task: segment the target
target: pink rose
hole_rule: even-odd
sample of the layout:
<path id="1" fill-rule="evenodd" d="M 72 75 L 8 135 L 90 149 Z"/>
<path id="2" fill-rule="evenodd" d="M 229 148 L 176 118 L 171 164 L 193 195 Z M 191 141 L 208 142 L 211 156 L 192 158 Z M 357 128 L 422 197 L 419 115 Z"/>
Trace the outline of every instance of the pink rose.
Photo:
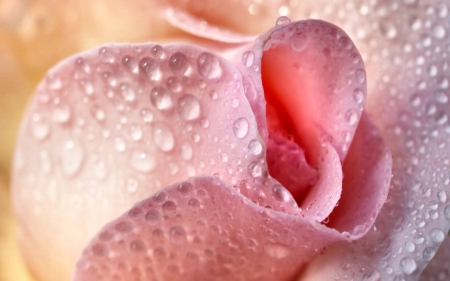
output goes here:
<path id="1" fill-rule="evenodd" d="M 347 277 L 366 280 L 417 280 L 448 231 L 448 216 L 445 169 L 439 165 L 447 165 L 444 134 L 447 117 L 445 109 L 447 81 L 434 64 L 427 69 L 435 84 L 412 84 L 419 89 L 406 99 L 408 90 L 393 87 L 392 80 L 423 75 L 424 57 L 416 57 L 416 72 L 382 77 L 377 94 L 390 85 L 390 95 L 374 95 L 367 109 L 382 130 L 387 146 L 363 109 L 366 92 L 366 76 L 363 61 L 349 37 L 339 28 L 321 21 L 289 22 L 282 17 L 275 28 L 261 36 L 254 44 L 229 45 L 208 43 L 208 49 L 184 45 L 160 45 L 152 43 L 137 45 L 110 44 L 68 59 L 51 70 L 39 87 L 22 126 L 15 157 L 14 200 L 22 231 L 22 245 L 31 271 L 41 280 L 67 279 L 82 248 L 97 233 L 82 253 L 73 280 L 130 280 L 134 278 L 146 280 L 292 280 L 328 280 Z M 199 25 L 190 15 L 169 9 L 168 15 L 172 23 L 200 36 L 207 36 L 215 30 L 213 40 L 243 42 L 251 38 Z M 391 158 L 388 146 L 393 153 L 393 180 L 390 186 Z M 431 98 L 426 87 L 440 88 Z M 394 65 L 403 66 L 399 54 Z M 391 187 L 388 203 L 382 208 Z M 437 24 L 433 35 L 439 37 Z M 59 264 L 48 271 L 49 264 Z"/>

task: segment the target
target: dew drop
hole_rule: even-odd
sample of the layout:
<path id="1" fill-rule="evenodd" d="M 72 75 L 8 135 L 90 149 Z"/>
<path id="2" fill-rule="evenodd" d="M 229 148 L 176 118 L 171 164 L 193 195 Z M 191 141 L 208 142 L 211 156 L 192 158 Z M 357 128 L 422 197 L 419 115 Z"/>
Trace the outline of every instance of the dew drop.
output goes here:
<path id="1" fill-rule="evenodd" d="M 95 256 L 100 257 L 107 257 L 109 253 L 109 249 L 108 246 L 102 243 L 95 243 L 92 247 L 92 252 Z"/>
<path id="2" fill-rule="evenodd" d="M 174 148 L 175 144 L 175 139 L 172 130 L 166 125 L 162 123 L 156 123 L 153 128 L 153 140 L 157 147 L 161 150 L 165 152 L 171 151 Z"/>
<path id="3" fill-rule="evenodd" d="M 138 188 L 139 184 L 138 184 L 137 180 L 136 180 L 133 178 L 129 178 L 127 181 L 127 191 L 131 192 L 129 193 L 134 193 Z"/>
<path id="4" fill-rule="evenodd" d="M 164 51 L 163 47 L 159 45 L 156 45 L 152 47 L 151 52 L 153 57 L 159 59 L 163 59 L 164 57 Z"/>
<path id="5" fill-rule="evenodd" d="M 173 76 L 168 78 L 166 84 L 169 90 L 175 93 L 177 93 L 181 91 L 182 89 L 182 85 L 180 81 L 177 77 L 176 77 Z"/>
<path id="6" fill-rule="evenodd" d="M 114 146 L 117 152 L 124 152 L 126 149 L 126 143 L 124 139 L 120 137 L 117 137 L 114 141 Z"/>
<path id="7" fill-rule="evenodd" d="M 193 149 L 191 145 L 187 142 L 183 142 L 180 147 L 181 151 L 181 155 L 183 160 L 188 161 L 192 159 L 193 153 Z"/>
<path id="8" fill-rule="evenodd" d="M 209 95 L 212 100 L 217 100 L 218 96 L 218 93 L 216 91 L 212 90 L 213 91 L 210 91 Z"/>
<path id="9" fill-rule="evenodd" d="M 200 105 L 198 99 L 192 95 L 188 94 L 186 94 L 178 100 L 178 112 L 181 117 L 182 118 L 187 121 L 193 120 L 198 118 L 200 115 Z"/>
<path id="10" fill-rule="evenodd" d="M 432 32 L 433 36 L 438 39 L 441 39 L 445 37 L 446 33 L 446 31 L 444 27 L 440 25 L 437 25 L 433 27 Z"/>
<path id="11" fill-rule="evenodd" d="M 133 88 L 127 83 L 122 83 L 120 86 L 120 90 L 122 98 L 126 101 L 126 102 L 131 103 L 135 102 L 136 98 L 136 94 Z"/>
<path id="12" fill-rule="evenodd" d="M 260 164 L 256 161 L 252 161 L 252 162 L 248 164 L 248 170 L 249 174 L 253 177 L 260 177 L 262 174 L 262 168 Z"/>
<path id="13" fill-rule="evenodd" d="M 145 219 L 149 225 L 157 225 L 161 219 L 162 218 L 161 213 L 157 210 L 152 209 L 147 212 L 145 216 Z"/>
<path id="14" fill-rule="evenodd" d="M 308 38 L 304 33 L 296 33 L 295 35 L 294 33 L 290 39 L 290 45 L 293 50 L 297 52 L 301 52 L 302 51 L 306 48 L 307 44 Z"/>
<path id="15" fill-rule="evenodd" d="M 429 261 L 435 256 L 436 252 L 434 248 L 428 246 L 428 247 L 425 248 L 422 254 L 422 256 L 425 261 Z"/>
<path id="16" fill-rule="evenodd" d="M 131 166 L 136 170 L 143 173 L 147 173 L 152 171 L 155 170 L 156 166 L 156 160 L 155 160 L 153 155 L 145 151 L 138 150 L 134 150 L 131 156 Z"/>
<path id="17" fill-rule="evenodd" d="M 159 65 L 155 60 L 149 57 L 145 57 L 140 60 L 139 64 L 139 68 L 140 72 L 144 74 L 152 80 L 155 81 L 159 80 L 161 77 L 161 73 Z"/>
<path id="18" fill-rule="evenodd" d="M 188 202 L 188 206 L 193 210 L 194 210 L 200 207 L 200 201 L 194 198 L 191 198 Z"/>
<path id="19" fill-rule="evenodd" d="M 162 207 L 164 214 L 171 216 L 175 215 L 176 213 L 176 208 L 177 210 L 176 204 L 172 201 L 166 201 L 162 206 Z"/>
<path id="20" fill-rule="evenodd" d="M 130 126 L 130 131 L 129 129 L 130 136 L 132 140 L 137 141 L 141 140 L 143 135 L 143 131 L 140 125 L 138 124 L 134 124 Z"/>
<path id="21" fill-rule="evenodd" d="M 207 52 L 202 52 L 199 56 L 197 60 L 197 68 L 200 75 L 207 79 L 216 79 L 221 77 L 222 73 L 222 68 L 219 61 L 216 56 L 212 54 Z"/>
<path id="22" fill-rule="evenodd" d="M 243 65 L 247 67 L 251 67 L 254 63 L 255 57 L 254 53 L 251 51 L 247 51 L 243 53 L 242 57 L 242 61 Z"/>
<path id="23" fill-rule="evenodd" d="M 447 205 L 444 209 L 443 214 L 444 212 L 444 217 L 448 220 L 450 220 L 450 205 Z"/>
<path id="24" fill-rule="evenodd" d="M 348 123 L 348 124 L 352 126 L 356 124 L 358 120 L 358 114 L 356 110 L 352 109 L 351 109 L 347 111 L 345 115 L 345 118 Z"/>
<path id="25" fill-rule="evenodd" d="M 291 20 L 286 16 L 283 16 L 279 17 L 276 21 L 276 25 L 279 26 L 285 25 L 291 22 Z"/>
<path id="26" fill-rule="evenodd" d="M 137 239 L 130 242 L 129 247 L 131 252 L 136 253 L 145 253 L 147 249 L 147 247 L 144 241 L 140 240 L 141 239 Z"/>
<path id="27" fill-rule="evenodd" d="M 174 226 L 169 229 L 169 238 L 172 243 L 176 245 L 180 245 L 184 243 L 185 242 L 187 237 L 186 232 L 184 228 L 180 226 Z"/>
<path id="28" fill-rule="evenodd" d="M 184 75 L 189 66 L 189 63 L 187 58 L 183 53 L 177 52 L 170 57 L 169 62 L 169 66 L 174 74 L 177 75 Z"/>
<path id="29" fill-rule="evenodd" d="M 171 95 L 165 88 L 160 86 L 155 86 L 152 90 L 150 94 L 150 100 L 153 105 L 159 110 L 163 111 L 167 111 L 171 109 L 173 107 L 173 103 Z"/>
<path id="30" fill-rule="evenodd" d="M 91 108 L 91 113 L 93 117 L 97 120 L 101 122 L 102 121 L 105 119 L 105 112 L 99 106 L 95 105 L 94 104 Z"/>
<path id="31" fill-rule="evenodd" d="M 286 202 L 288 201 L 290 197 L 290 193 L 282 186 L 279 184 L 275 184 L 272 188 L 272 193 L 275 200 L 282 202 Z"/>
<path id="32" fill-rule="evenodd" d="M 445 238 L 445 234 L 441 229 L 435 228 L 436 229 L 432 229 L 429 234 L 430 240 L 435 243 L 442 243 Z"/>
<path id="33" fill-rule="evenodd" d="M 224 163 L 228 162 L 228 155 L 225 153 L 221 153 L 220 155 L 220 159 L 224 162 L 226 162 Z"/>
<path id="34" fill-rule="evenodd" d="M 128 55 L 127 55 L 123 57 L 122 62 L 126 67 L 128 70 L 135 74 L 137 74 L 139 70 L 138 64 L 137 64 L 136 60 L 132 57 Z"/>
<path id="35" fill-rule="evenodd" d="M 54 121 L 58 123 L 63 124 L 69 121 L 71 117 L 71 110 L 68 104 L 67 104 L 64 102 L 60 101 L 56 104 L 54 104 L 52 113 L 52 117 Z"/>
<path id="36" fill-rule="evenodd" d="M 145 123 L 151 123 L 153 121 L 154 117 L 154 116 L 153 112 L 149 109 L 147 108 L 145 108 L 141 110 L 140 113 L 142 120 Z"/>
<path id="37" fill-rule="evenodd" d="M 84 149 L 77 143 L 73 141 L 68 141 L 64 143 L 60 152 L 61 167 L 62 167 L 64 173 L 68 176 L 72 176 L 76 174 L 80 169 L 82 163 L 84 159 Z"/>
<path id="38" fill-rule="evenodd" d="M 365 82 L 366 78 L 366 74 L 364 70 L 362 69 L 358 69 L 356 72 L 356 78 L 358 82 L 362 84 L 363 83 Z"/>
<path id="39" fill-rule="evenodd" d="M 116 224 L 115 223 L 114 229 L 119 232 L 124 233 L 128 233 L 132 231 L 133 227 L 132 223 L 128 221 L 124 220 L 125 221 L 121 221 Z"/>
<path id="40" fill-rule="evenodd" d="M 233 131 L 236 137 L 240 138 L 244 138 L 247 135 L 249 127 L 249 124 L 246 118 L 242 117 L 240 118 L 238 118 L 233 124 Z"/>
<path id="41" fill-rule="evenodd" d="M 410 257 L 404 257 L 404 258 L 400 260 L 400 267 L 403 272 L 404 273 L 408 275 L 412 274 L 416 269 L 417 267 L 417 265 L 414 259 Z"/>
<path id="42" fill-rule="evenodd" d="M 50 132 L 50 125 L 46 119 L 46 118 L 37 113 L 36 113 L 32 115 L 31 122 L 31 130 L 36 140 L 41 141 L 47 138 Z"/>
<path id="43" fill-rule="evenodd" d="M 58 76 L 51 74 L 47 76 L 46 81 L 48 88 L 52 90 L 57 90 L 61 88 L 62 86 L 62 81 Z"/>
<path id="44" fill-rule="evenodd" d="M 269 243 L 269 244 L 264 245 L 264 250 L 266 254 L 273 258 L 280 259 L 284 258 L 290 255 L 291 251 L 291 250 L 289 247 L 282 244 Z"/>
<path id="45" fill-rule="evenodd" d="M 187 182 L 183 182 L 179 184 L 176 189 L 183 197 L 188 197 L 191 193 L 193 189 L 193 185 L 191 183 Z"/>
<path id="46" fill-rule="evenodd" d="M 261 143 L 258 139 L 254 139 L 252 140 L 251 140 L 248 146 L 248 148 L 251 154 L 256 155 L 260 155 L 262 153 L 263 147 Z"/>
<path id="47" fill-rule="evenodd" d="M 353 93 L 353 98 L 356 103 L 361 104 L 364 100 L 364 93 L 360 88 L 356 88 Z"/>
<path id="48" fill-rule="evenodd" d="M 447 195 L 446 191 L 441 190 L 441 192 L 440 190 L 437 194 L 437 197 L 439 201 L 439 202 L 444 203 L 447 201 Z"/>
<path id="49" fill-rule="evenodd" d="M 92 83 L 84 79 L 83 79 L 79 81 L 80 86 L 85 93 L 86 94 L 89 96 L 93 95 L 94 91 L 94 87 L 93 87 Z"/>

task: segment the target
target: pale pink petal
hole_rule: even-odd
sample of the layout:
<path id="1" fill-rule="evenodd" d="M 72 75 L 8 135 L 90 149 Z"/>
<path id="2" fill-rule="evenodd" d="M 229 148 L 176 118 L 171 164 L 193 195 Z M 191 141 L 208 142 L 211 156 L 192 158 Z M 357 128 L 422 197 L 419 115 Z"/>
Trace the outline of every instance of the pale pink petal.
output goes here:
<path id="1" fill-rule="evenodd" d="M 393 153 L 393 178 L 388 201 L 383 208 L 375 223 L 374 227 L 364 238 L 351 244 L 343 243 L 327 250 L 324 255 L 313 261 L 311 268 L 307 270 L 310 280 L 327 280 L 351 278 L 358 280 L 371 277 L 367 280 L 419 280 L 422 272 L 429 261 L 430 253 L 437 250 L 447 233 L 450 226 L 449 205 L 449 175 L 448 168 L 450 156 L 449 149 L 449 82 L 448 67 L 449 63 L 448 48 L 449 43 L 448 4 L 441 1 L 402 1 L 380 2 L 373 6 L 358 0 L 353 7 L 343 12 L 341 20 L 334 19 L 338 22 L 351 18 L 353 23 L 346 24 L 366 62 L 371 67 L 367 69 L 369 87 L 368 106 L 367 110 L 374 121 L 381 129 L 384 138 Z M 331 18 L 318 10 L 318 17 Z M 330 9 L 339 7 L 340 3 L 334 3 Z M 376 27 L 369 24 L 374 22 L 378 23 Z"/>
<path id="2" fill-rule="evenodd" d="M 166 185 L 196 175 L 207 174 L 219 176 L 257 204 L 290 213 L 299 213 L 296 202 L 280 185 L 277 190 L 284 197 L 274 196 L 272 189 L 275 182 L 267 176 L 265 161 L 265 144 L 258 134 L 256 121 L 245 96 L 240 72 L 230 63 L 202 49 L 179 45 L 162 46 L 150 43 L 139 45 L 109 45 L 69 58 L 51 70 L 39 87 L 25 117 L 18 140 L 13 179 L 14 206 L 21 225 L 21 244 L 31 270 L 41 280 L 56 280 L 67 279 L 82 248 L 102 225 L 119 215 L 137 201 L 154 194 Z M 54 264 L 55 270 L 49 271 L 44 264 Z"/>
<path id="3" fill-rule="evenodd" d="M 146 280 L 291 280 L 311 257 L 324 246 L 343 238 L 338 232 L 325 226 L 306 220 L 300 216 L 294 216 L 257 206 L 225 183 L 211 176 L 204 176 L 171 185 L 162 192 L 137 204 L 128 212 L 105 226 L 84 250 L 76 270 L 73 281 L 84 280 L 132 280 L 137 277 Z"/>

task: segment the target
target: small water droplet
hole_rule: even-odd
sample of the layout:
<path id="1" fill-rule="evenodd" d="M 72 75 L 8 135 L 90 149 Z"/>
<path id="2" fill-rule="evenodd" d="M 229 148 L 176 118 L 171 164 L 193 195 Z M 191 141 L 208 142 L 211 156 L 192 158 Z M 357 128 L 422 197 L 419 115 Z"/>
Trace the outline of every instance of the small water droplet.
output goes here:
<path id="1" fill-rule="evenodd" d="M 188 94 L 186 94 L 178 100 L 178 112 L 181 117 L 185 120 L 188 121 L 196 119 L 200 116 L 200 105 L 198 99 L 192 95 Z"/>
<path id="2" fill-rule="evenodd" d="M 361 88 L 356 88 L 353 93 L 353 98 L 356 103 L 361 104 L 364 100 L 364 93 Z"/>
<path id="3" fill-rule="evenodd" d="M 264 245 L 264 250 L 266 254 L 273 258 L 280 259 L 284 258 L 290 255 L 291 251 L 291 250 L 288 246 L 281 244 L 271 243 L 267 243 L 269 244 Z"/>
<path id="4" fill-rule="evenodd" d="M 404 273 L 408 275 L 412 274 L 416 269 L 417 267 L 417 265 L 414 259 L 410 257 L 404 257 L 404 258 L 400 260 L 400 267 L 403 272 Z"/>
<path id="5" fill-rule="evenodd" d="M 138 124 L 132 124 L 129 131 L 131 139 L 135 141 L 138 141 L 142 139 L 143 133 L 142 127 Z"/>
<path id="6" fill-rule="evenodd" d="M 238 99 L 237 97 L 232 99 L 232 104 L 231 102 L 232 107 L 236 109 L 237 108 L 239 107 L 240 103 L 239 97 Z"/>
<path id="7" fill-rule="evenodd" d="M 126 143 L 124 139 L 120 137 L 117 137 L 114 141 L 114 146 L 117 152 L 124 152 L 126 149 Z"/>
<path id="8" fill-rule="evenodd" d="M 136 170 L 143 173 L 147 173 L 152 171 L 155 170 L 156 166 L 156 161 L 151 153 L 144 151 L 138 150 L 136 150 L 132 152 L 131 159 L 131 166 Z"/>
<path id="9" fill-rule="evenodd" d="M 181 91 L 182 89 L 182 85 L 180 81 L 177 77 L 176 77 L 173 76 L 168 78 L 166 84 L 169 90 L 175 93 L 177 93 Z"/>
<path id="10" fill-rule="evenodd" d="M 62 86 L 62 80 L 57 76 L 53 74 L 51 74 L 46 77 L 46 82 L 49 89 L 53 90 L 57 90 L 61 88 Z"/>
<path id="11" fill-rule="evenodd" d="M 439 201 L 439 202 L 444 203 L 447 201 L 447 195 L 446 191 L 441 190 L 441 192 L 440 190 L 437 194 L 437 197 Z"/>
<path id="12" fill-rule="evenodd" d="M 362 84 L 363 83 L 365 82 L 366 78 L 366 74 L 364 70 L 362 69 L 358 69 L 356 72 L 356 78 L 358 82 Z"/>
<path id="13" fill-rule="evenodd" d="M 345 115 L 345 118 L 348 123 L 348 124 L 352 126 L 356 124 L 358 120 L 358 114 L 356 110 L 352 109 L 351 109 L 347 111 Z"/>
<path id="14" fill-rule="evenodd" d="M 134 103 L 136 100 L 136 94 L 133 88 L 127 83 L 122 83 L 120 86 L 121 95 L 124 100 L 129 103 Z"/>
<path id="15" fill-rule="evenodd" d="M 159 65 L 155 60 L 149 57 L 145 57 L 140 60 L 139 64 L 139 68 L 140 72 L 146 75 L 150 80 L 157 81 L 161 78 L 161 73 Z"/>
<path id="16" fill-rule="evenodd" d="M 440 243 L 444 240 L 446 235 L 445 234 L 441 229 L 435 228 L 431 230 L 429 234 L 430 240 L 435 243 Z"/>
<path id="17" fill-rule="evenodd" d="M 262 168 L 260 164 L 256 161 L 252 161 L 252 162 L 248 164 L 248 170 L 249 174 L 253 177 L 260 177 L 262 174 Z"/>
<path id="18" fill-rule="evenodd" d="M 119 232 L 124 233 L 128 233 L 132 231 L 133 227 L 132 223 L 128 221 L 124 220 L 119 222 L 114 225 L 114 229 Z"/>
<path id="19" fill-rule="evenodd" d="M 184 243 L 185 242 L 187 237 L 186 232 L 184 228 L 180 226 L 174 226 L 169 229 L 169 238 L 172 243 L 176 245 L 180 245 Z"/>
<path id="20" fill-rule="evenodd" d="M 136 253 L 146 253 L 147 247 L 144 241 L 140 240 L 141 239 L 137 239 L 130 242 L 129 247 L 131 252 Z"/>
<path id="21" fill-rule="evenodd" d="M 127 190 L 131 193 L 133 193 L 138 189 L 139 183 L 138 185 L 138 181 L 133 178 L 129 178 L 127 181 L 127 188 L 126 186 Z"/>
<path id="22" fill-rule="evenodd" d="M 176 210 L 177 210 L 176 204 L 172 201 L 166 201 L 162 206 L 162 207 L 164 214 L 169 215 L 167 216 L 172 216 L 176 214 Z"/>
<path id="23" fill-rule="evenodd" d="M 183 142 L 180 147 L 181 151 L 181 155 L 183 160 L 188 161 L 192 159 L 193 153 L 193 149 L 191 145 L 187 142 Z"/>
<path id="24" fill-rule="evenodd" d="M 171 95 L 165 88 L 160 86 L 155 86 L 152 90 L 150 94 L 150 100 L 151 102 L 158 110 L 165 111 L 172 109 L 173 105 L 173 103 Z"/>
<path id="25" fill-rule="evenodd" d="M 433 248 L 428 246 L 428 247 L 425 248 L 422 254 L 422 256 L 425 261 L 429 261 L 435 256 L 436 252 L 437 251 Z"/>
<path id="26" fill-rule="evenodd" d="M 187 58 L 183 53 L 177 52 L 170 57 L 169 62 L 169 66 L 174 74 L 177 75 L 184 75 L 187 70 L 189 66 L 189 62 Z"/>
<path id="27" fill-rule="evenodd" d="M 79 81 L 80 86 L 85 93 L 86 94 L 89 96 L 92 96 L 94 92 L 94 88 L 91 82 L 88 81 L 84 79 L 83 79 Z"/>
<path id="28" fill-rule="evenodd" d="M 246 118 L 242 117 L 240 118 L 238 118 L 233 124 L 233 131 L 236 137 L 240 138 L 244 138 L 247 134 L 249 129 L 249 124 Z"/>
<path id="29" fill-rule="evenodd" d="M 137 74 L 139 70 L 138 64 L 134 58 L 128 55 L 127 55 L 123 57 L 122 62 L 127 68 L 130 71 L 135 74 Z"/>
<path id="30" fill-rule="evenodd" d="M 294 50 L 296 52 L 300 52 L 304 50 L 305 49 L 307 45 L 308 37 L 303 33 L 294 33 L 290 39 L 290 45 L 293 51 Z"/>
<path id="31" fill-rule="evenodd" d="M 280 16 L 276 21 L 276 25 L 279 26 L 285 25 L 291 22 L 291 20 L 286 16 Z"/>
<path id="32" fill-rule="evenodd" d="M 439 25 L 437 25 L 433 27 L 432 32 L 433 36 L 438 39 L 440 39 L 444 38 L 446 34 L 446 30 L 443 26 Z"/>
<path id="33" fill-rule="evenodd" d="M 216 56 L 210 53 L 204 52 L 199 55 L 199 56 L 197 60 L 197 68 L 200 75 L 207 79 L 216 79 L 221 77 L 222 73 L 222 68 L 219 61 Z"/>
<path id="34" fill-rule="evenodd" d="M 110 49 L 106 47 L 101 47 L 103 48 L 100 48 L 98 53 L 103 62 L 110 63 L 114 63 L 114 56 Z"/>
<path id="35" fill-rule="evenodd" d="M 258 139 L 255 139 L 251 140 L 248 146 L 250 153 L 254 155 L 260 155 L 262 153 L 263 147 L 261 143 Z"/>
<path id="36" fill-rule="evenodd" d="M 371 270 L 363 275 L 362 281 L 381 281 L 381 275 L 379 271 L 375 269 L 376 270 Z"/>
<path id="37" fill-rule="evenodd" d="M 108 246 L 102 243 L 95 243 L 92 247 L 92 252 L 95 256 L 100 257 L 107 257 L 109 254 L 109 250 Z"/>
<path id="38" fill-rule="evenodd" d="M 68 141 L 64 143 L 60 152 L 61 167 L 62 167 L 64 173 L 68 176 L 72 176 L 76 174 L 80 169 L 82 163 L 84 159 L 84 150 L 77 142 L 73 141 Z"/>
<path id="39" fill-rule="evenodd" d="M 290 193 L 284 187 L 279 184 L 275 184 L 272 188 L 272 193 L 275 200 L 282 202 L 286 202 L 288 201 L 290 197 Z"/>
<path id="40" fill-rule="evenodd" d="M 152 47 L 151 52 L 153 57 L 157 59 L 163 59 L 165 54 L 164 51 L 163 47 L 159 45 L 156 45 Z"/>
<path id="41" fill-rule="evenodd" d="M 255 54 L 251 51 L 247 51 L 243 53 L 242 57 L 242 61 L 243 65 L 247 67 L 251 67 L 254 63 L 255 58 Z"/>
<path id="42" fill-rule="evenodd" d="M 55 122 L 62 124 L 66 123 L 70 120 L 71 116 L 71 110 L 68 104 L 62 101 L 57 100 L 59 101 L 53 105 L 52 112 L 52 117 Z"/>
<path id="43" fill-rule="evenodd" d="M 153 128 L 153 140 L 158 148 L 163 151 L 166 152 L 170 151 L 174 148 L 175 144 L 175 139 L 172 130 L 168 126 L 163 123 L 156 123 Z"/>
<path id="44" fill-rule="evenodd" d="M 151 110 L 147 108 L 145 108 L 141 110 L 140 114 L 143 122 L 147 123 L 151 123 L 153 121 L 154 117 L 154 116 Z"/>
<path id="45" fill-rule="evenodd" d="M 193 185 L 191 183 L 187 182 L 183 182 L 179 184 L 176 189 L 181 195 L 183 197 L 188 197 L 191 193 L 193 189 Z"/>
<path id="46" fill-rule="evenodd" d="M 220 155 L 220 159 L 224 162 L 226 162 L 224 163 L 228 162 L 228 155 L 225 153 L 221 153 Z"/>
<path id="47" fill-rule="evenodd" d="M 162 218 L 161 214 L 158 210 L 152 209 L 148 211 L 145 216 L 145 219 L 149 225 L 157 225 L 161 219 Z"/>
<path id="48" fill-rule="evenodd" d="M 188 206 L 193 210 L 198 209 L 200 206 L 200 201 L 194 198 L 191 198 L 188 202 Z"/>
<path id="49" fill-rule="evenodd" d="M 50 132 L 50 125 L 46 119 L 46 118 L 39 114 L 35 112 L 32 116 L 31 121 L 31 130 L 36 140 L 41 141 L 47 138 Z"/>

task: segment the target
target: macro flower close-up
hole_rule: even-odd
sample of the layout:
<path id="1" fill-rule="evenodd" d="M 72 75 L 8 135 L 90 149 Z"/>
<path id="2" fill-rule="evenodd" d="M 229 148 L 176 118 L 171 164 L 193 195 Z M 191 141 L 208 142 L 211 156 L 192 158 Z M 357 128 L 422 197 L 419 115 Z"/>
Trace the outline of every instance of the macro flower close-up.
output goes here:
<path id="1" fill-rule="evenodd" d="M 449 264 L 450 191 L 449 102 L 450 3 L 436 0 L 274 1 L 117 0 L 113 1 L 4 1 L 0 2 L 0 124 L 1 212 L 0 219 L 0 280 L 299 280 L 450 280 Z"/>

